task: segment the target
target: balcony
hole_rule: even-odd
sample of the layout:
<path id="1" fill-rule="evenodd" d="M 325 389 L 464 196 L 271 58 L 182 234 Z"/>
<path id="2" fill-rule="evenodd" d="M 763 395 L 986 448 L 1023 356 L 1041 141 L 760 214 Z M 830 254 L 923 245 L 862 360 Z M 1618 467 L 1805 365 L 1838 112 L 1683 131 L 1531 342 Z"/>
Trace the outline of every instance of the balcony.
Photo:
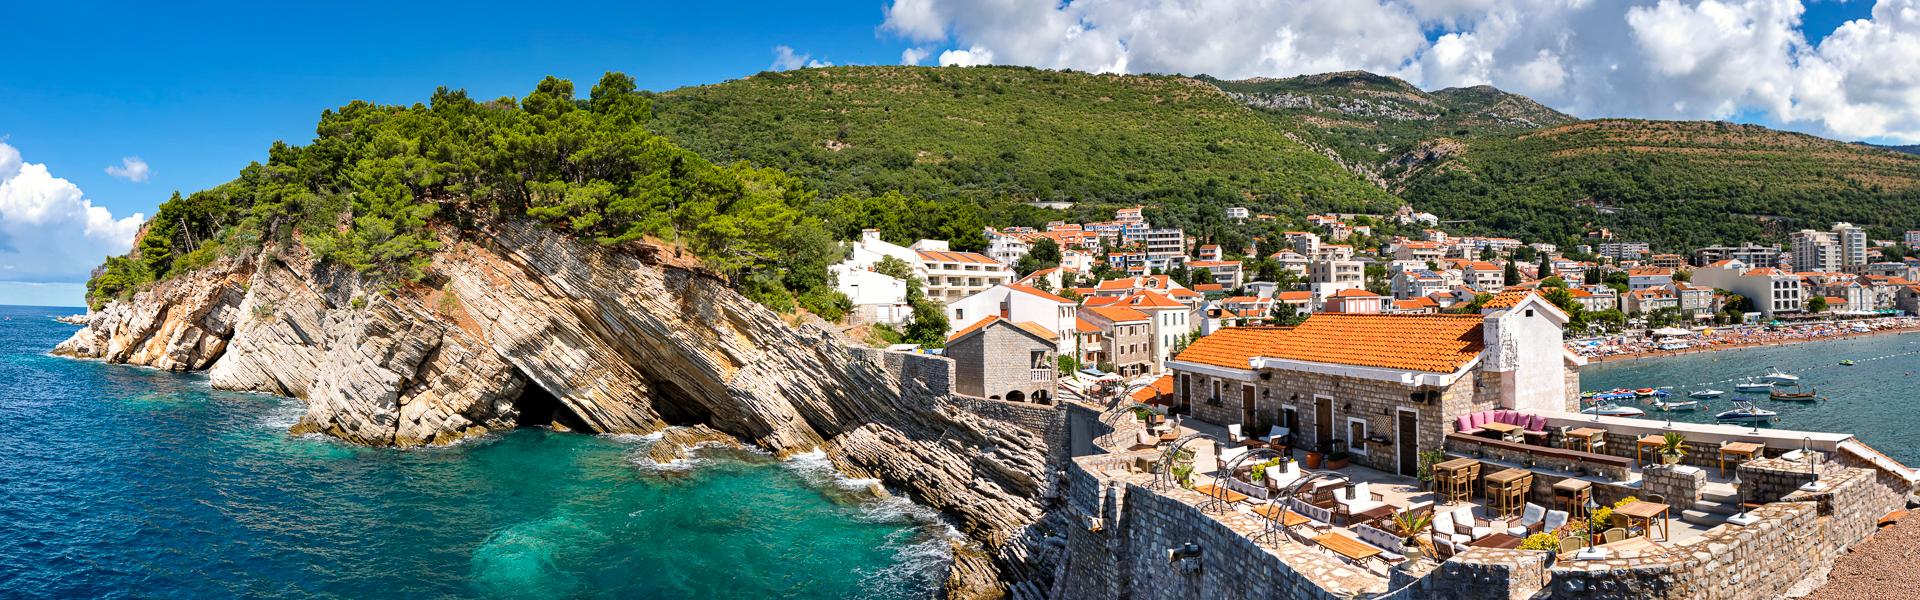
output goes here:
<path id="1" fill-rule="evenodd" d="M 1050 381 L 1053 377 L 1054 369 L 1030 369 L 1030 381 L 1035 382 L 1041 382 Z"/>

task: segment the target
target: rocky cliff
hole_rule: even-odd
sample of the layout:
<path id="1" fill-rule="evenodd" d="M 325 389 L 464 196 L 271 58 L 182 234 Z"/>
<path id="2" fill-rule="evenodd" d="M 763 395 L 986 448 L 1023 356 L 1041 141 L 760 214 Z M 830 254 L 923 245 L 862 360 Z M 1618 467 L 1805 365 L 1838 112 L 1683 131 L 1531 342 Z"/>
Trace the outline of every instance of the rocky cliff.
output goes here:
<path id="1" fill-rule="evenodd" d="M 177 370 L 208 370 L 217 388 L 277 393 L 305 399 L 308 409 L 295 428 L 369 445 L 405 447 L 441 443 L 504 428 L 533 424 L 591 433 L 650 433 L 677 425 L 702 425 L 781 454 L 823 449 L 845 472 L 877 478 L 950 516 L 980 547 L 959 553 L 951 594 L 993 593 L 1007 579 L 1015 592 L 1045 588 L 1045 572 L 1035 524 L 1054 483 L 1048 445 L 1040 438 L 957 407 L 943 392 L 907 383 L 863 352 L 851 350 L 818 324 L 795 326 L 658 246 L 609 249 L 577 242 L 530 223 L 506 222 L 459 232 L 446 231 L 424 283 L 397 289 L 374 288 L 350 272 L 316 262 L 302 247 L 268 248 L 249 260 L 228 260 L 190 276 L 175 278 L 94 313 L 86 326 L 54 351 L 59 354 Z"/>

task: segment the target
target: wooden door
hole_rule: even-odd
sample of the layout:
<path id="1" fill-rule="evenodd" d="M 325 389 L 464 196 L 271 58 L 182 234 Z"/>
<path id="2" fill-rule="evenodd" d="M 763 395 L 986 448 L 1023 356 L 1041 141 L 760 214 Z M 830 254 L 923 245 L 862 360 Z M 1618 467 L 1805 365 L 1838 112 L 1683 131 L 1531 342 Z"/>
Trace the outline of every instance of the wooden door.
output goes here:
<path id="1" fill-rule="evenodd" d="M 1398 471 L 1401 475 L 1412 476 L 1417 476 L 1419 450 L 1417 442 L 1417 414 L 1412 412 L 1398 410 L 1395 441 L 1398 447 Z"/>
<path id="2" fill-rule="evenodd" d="M 1256 427 L 1255 391 L 1253 385 L 1242 385 L 1243 399 L 1242 405 L 1243 413 L 1242 421 L 1243 434 L 1249 437 L 1256 437 L 1265 435 L 1266 431 L 1251 431 L 1245 429 Z"/>
<path id="3" fill-rule="evenodd" d="M 1333 400 L 1329 398 L 1316 398 L 1315 415 L 1315 425 L 1316 435 L 1313 448 L 1320 449 L 1331 449 L 1326 446 L 1333 437 L 1334 433 L 1333 412 Z"/>

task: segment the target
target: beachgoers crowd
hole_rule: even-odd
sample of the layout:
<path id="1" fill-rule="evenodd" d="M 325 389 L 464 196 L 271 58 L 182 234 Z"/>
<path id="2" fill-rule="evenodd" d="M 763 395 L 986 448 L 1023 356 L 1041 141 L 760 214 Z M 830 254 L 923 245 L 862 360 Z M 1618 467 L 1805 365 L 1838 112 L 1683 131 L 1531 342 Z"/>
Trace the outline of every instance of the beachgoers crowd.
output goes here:
<path id="1" fill-rule="evenodd" d="M 1568 349 L 1588 358 L 1616 357 L 1634 355 L 1690 352 L 1738 347 L 1789 343 L 1877 332 L 1920 329 L 1920 317 L 1886 317 L 1835 322 L 1830 321 L 1763 326 L 1755 325 L 1701 328 L 1685 336 L 1657 336 L 1647 331 L 1593 338 L 1581 338 L 1567 341 Z"/>

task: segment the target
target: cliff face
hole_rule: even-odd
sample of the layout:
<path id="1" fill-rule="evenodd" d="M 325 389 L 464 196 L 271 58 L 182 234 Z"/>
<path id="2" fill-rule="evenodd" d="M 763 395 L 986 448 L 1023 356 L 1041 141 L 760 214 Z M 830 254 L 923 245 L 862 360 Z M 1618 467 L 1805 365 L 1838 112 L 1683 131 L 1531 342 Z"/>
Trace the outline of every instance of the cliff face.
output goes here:
<path id="1" fill-rule="evenodd" d="M 1027 557 L 1051 482 L 1048 449 L 1042 440 L 956 407 L 940 393 L 907 383 L 878 363 L 845 347 L 823 327 L 794 326 L 699 270 L 675 265 L 660 249 L 615 251 L 577 242 L 530 223 L 509 222 L 444 238 L 426 285 L 381 293 L 351 274 L 317 264 L 299 247 L 264 252 L 251 262 L 224 262 L 192 276 L 177 278 L 100 311 L 55 353 L 180 370 L 207 369 L 217 388 L 269 392 L 303 398 L 309 409 L 294 431 L 318 432 L 366 445 L 403 447 L 445 442 L 526 423 L 593 433 L 651 433 L 675 425 L 704 425 L 784 455 L 820 448 L 853 475 L 878 477 L 947 514 L 1001 564 L 1025 573 L 1045 572 Z M 967 564 L 965 586 L 981 585 L 981 565 Z"/>

